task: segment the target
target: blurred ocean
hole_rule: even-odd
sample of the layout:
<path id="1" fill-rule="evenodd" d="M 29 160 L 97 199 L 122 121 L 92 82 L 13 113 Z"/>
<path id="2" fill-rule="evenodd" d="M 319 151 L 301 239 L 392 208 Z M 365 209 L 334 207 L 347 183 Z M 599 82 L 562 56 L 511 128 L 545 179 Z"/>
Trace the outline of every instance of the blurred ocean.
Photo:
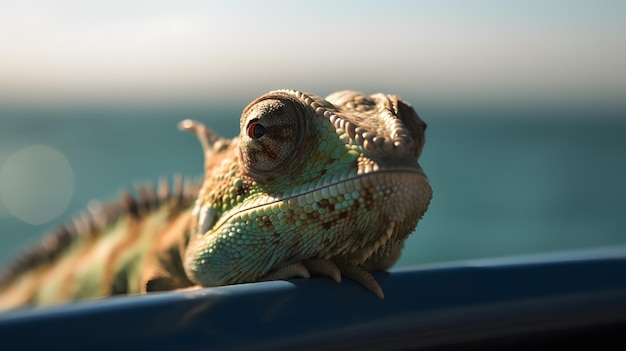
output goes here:
<path id="1" fill-rule="evenodd" d="M 430 178 L 434 189 L 434 198 L 430 208 L 415 233 L 411 236 L 398 266 L 440 261 L 618 245 L 626 245 L 626 115 L 624 109 L 524 108 L 502 105 L 496 107 L 462 106 L 421 106 L 417 101 L 407 97 L 428 125 L 426 146 L 420 163 Z M 21 108 L 1 107 L 0 112 L 0 265 L 5 263 L 46 232 L 80 212 L 91 199 L 114 199 L 120 190 L 142 182 L 155 181 L 160 177 L 170 177 L 177 172 L 194 177 L 202 174 L 202 152 L 196 137 L 176 130 L 177 121 L 186 118 L 199 119 L 225 137 L 238 134 L 238 117 L 243 106 L 220 106 L 172 107 L 104 106 Z"/>

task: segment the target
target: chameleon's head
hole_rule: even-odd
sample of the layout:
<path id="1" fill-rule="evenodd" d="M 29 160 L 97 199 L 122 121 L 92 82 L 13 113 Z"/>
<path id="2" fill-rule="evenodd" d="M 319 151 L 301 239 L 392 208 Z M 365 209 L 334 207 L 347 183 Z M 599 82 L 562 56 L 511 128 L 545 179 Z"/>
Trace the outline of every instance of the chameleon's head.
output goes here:
<path id="1" fill-rule="evenodd" d="M 282 90 L 271 92 L 258 98 L 245 108 L 241 117 L 239 138 L 227 143 L 223 141 L 219 151 L 208 140 L 205 183 L 200 193 L 196 208 L 198 226 L 186 254 L 186 269 L 192 280 L 205 286 L 254 281 L 283 266 L 310 259 L 320 259 L 372 269 L 385 269 L 397 260 L 404 240 L 414 229 L 429 204 L 432 194 L 428 180 L 417 161 L 424 145 L 426 124 L 417 116 L 412 107 L 395 96 L 380 94 L 369 96 L 349 91 L 336 92 L 325 99 L 295 91 Z"/>
<path id="2" fill-rule="evenodd" d="M 309 182 L 324 178 L 327 173 L 336 178 L 338 172 L 359 171 L 364 174 L 383 168 L 418 168 L 417 160 L 423 148 L 426 125 L 417 115 L 411 107 L 395 96 L 377 94 L 370 97 L 351 91 L 343 91 L 332 94 L 325 99 L 295 91 L 275 91 L 258 98 L 244 109 L 240 123 L 240 149 L 242 162 L 247 172 L 255 181 L 279 186 L 283 190 L 298 183 Z M 288 184 L 283 184 L 276 179 L 287 179 Z"/>

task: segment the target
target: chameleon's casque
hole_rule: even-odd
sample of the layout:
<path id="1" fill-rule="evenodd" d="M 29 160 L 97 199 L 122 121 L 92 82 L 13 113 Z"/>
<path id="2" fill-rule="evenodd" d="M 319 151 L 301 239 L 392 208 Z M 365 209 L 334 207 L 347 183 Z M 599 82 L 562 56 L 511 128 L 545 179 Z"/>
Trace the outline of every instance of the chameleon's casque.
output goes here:
<path id="1" fill-rule="evenodd" d="M 166 181 L 155 187 L 138 188 L 138 197 L 124 195 L 121 201 L 90 209 L 90 213 L 61 228 L 44 239 L 43 243 L 9 267 L 0 281 L 0 308 L 31 304 L 51 304 L 75 299 L 200 286 L 213 286 L 325 274 L 338 282 L 343 275 L 359 282 L 382 298 L 382 290 L 369 271 L 387 269 L 397 261 L 406 238 L 414 229 L 427 208 L 432 196 L 430 184 L 417 161 L 424 145 L 426 125 L 409 104 L 394 95 L 378 94 L 368 96 L 352 91 L 339 91 L 325 98 L 290 90 L 279 90 L 261 96 L 243 110 L 239 137 L 230 140 L 219 137 L 200 123 L 188 120 L 181 122 L 181 128 L 192 131 L 200 138 L 205 154 L 205 176 L 202 186 L 176 179 L 172 191 Z"/>

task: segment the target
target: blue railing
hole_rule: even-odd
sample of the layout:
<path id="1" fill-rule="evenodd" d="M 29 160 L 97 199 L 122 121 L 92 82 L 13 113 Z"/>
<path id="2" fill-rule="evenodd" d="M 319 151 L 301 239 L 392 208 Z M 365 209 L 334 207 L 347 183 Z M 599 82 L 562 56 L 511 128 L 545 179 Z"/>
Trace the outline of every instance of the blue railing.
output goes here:
<path id="1" fill-rule="evenodd" d="M 47 348 L 132 350 L 177 349 L 367 349 L 410 348 L 453 345 L 529 335 L 581 330 L 608 325 L 626 326 L 626 246 L 608 249 L 483 260 L 425 266 L 375 275 L 387 296 L 382 300 L 347 278 L 339 285 L 327 278 L 318 278 L 248 284 L 180 292 L 121 297 L 81 302 L 52 308 L 12 311 L 0 315 L 0 342 L 12 348 L 41 350 Z"/>

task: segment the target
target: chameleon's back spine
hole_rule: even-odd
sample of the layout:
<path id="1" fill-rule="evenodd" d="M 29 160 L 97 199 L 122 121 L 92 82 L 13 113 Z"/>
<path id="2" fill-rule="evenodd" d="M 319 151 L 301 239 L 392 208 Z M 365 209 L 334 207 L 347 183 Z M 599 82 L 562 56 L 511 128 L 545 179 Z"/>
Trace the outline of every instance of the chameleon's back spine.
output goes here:
<path id="1" fill-rule="evenodd" d="M 93 201 L 88 207 L 88 213 L 79 216 L 44 237 L 42 241 L 9 265 L 0 278 L 0 309 L 32 304 L 52 304 L 79 298 L 97 297 L 146 291 L 141 281 L 143 271 L 147 269 L 145 261 L 149 251 L 163 236 L 184 236 L 198 188 L 198 181 L 184 180 L 176 175 L 171 190 L 167 180 L 161 180 L 156 188 L 151 185 L 137 186 L 135 196 L 125 191 L 118 200 L 102 204 Z"/>

